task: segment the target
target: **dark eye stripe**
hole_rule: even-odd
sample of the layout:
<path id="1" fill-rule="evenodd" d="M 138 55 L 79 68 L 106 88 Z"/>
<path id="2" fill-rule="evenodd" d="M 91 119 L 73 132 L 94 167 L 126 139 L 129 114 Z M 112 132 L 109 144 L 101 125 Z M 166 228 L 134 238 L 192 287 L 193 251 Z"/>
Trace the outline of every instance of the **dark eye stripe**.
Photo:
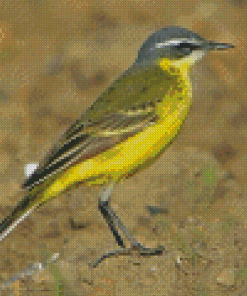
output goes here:
<path id="1" fill-rule="evenodd" d="M 200 49 L 201 46 L 197 43 L 182 42 L 178 45 L 176 45 L 176 48 L 187 48 L 192 50 L 199 49 Z"/>

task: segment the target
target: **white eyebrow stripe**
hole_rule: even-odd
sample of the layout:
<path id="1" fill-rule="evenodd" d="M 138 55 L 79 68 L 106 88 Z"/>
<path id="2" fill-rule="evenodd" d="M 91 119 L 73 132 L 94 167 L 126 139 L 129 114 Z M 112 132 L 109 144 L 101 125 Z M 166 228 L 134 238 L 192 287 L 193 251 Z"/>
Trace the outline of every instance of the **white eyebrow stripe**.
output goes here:
<path id="1" fill-rule="evenodd" d="M 166 46 L 175 45 L 173 46 L 178 45 L 182 42 L 180 41 L 170 40 L 172 41 L 168 41 L 164 43 L 157 43 L 155 44 L 155 48 L 162 48 Z"/>
<path id="2" fill-rule="evenodd" d="M 166 46 L 168 46 L 168 44 L 162 43 L 157 43 L 159 44 L 155 44 L 155 48 L 162 48 Z"/>
<path id="3" fill-rule="evenodd" d="M 187 42 L 189 41 L 186 39 L 183 40 L 183 39 L 179 40 L 170 40 L 166 42 L 162 43 L 157 43 L 155 44 L 155 48 L 163 48 L 169 46 L 177 46 L 181 44 L 182 43 L 187 43 L 192 45 L 196 45 L 200 46 L 200 44 L 196 42 L 191 41 Z"/>

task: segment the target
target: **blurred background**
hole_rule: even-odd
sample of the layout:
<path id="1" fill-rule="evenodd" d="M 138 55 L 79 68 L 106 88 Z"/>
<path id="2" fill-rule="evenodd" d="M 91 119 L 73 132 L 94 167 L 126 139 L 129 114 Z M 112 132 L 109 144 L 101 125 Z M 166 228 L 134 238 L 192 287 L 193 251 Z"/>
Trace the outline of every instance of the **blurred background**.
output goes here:
<path id="1" fill-rule="evenodd" d="M 160 28 L 175 25 L 187 28 L 210 40 L 235 44 L 235 48 L 224 52 L 210 53 L 194 67 L 191 76 L 193 83 L 193 104 L 186 123 L 177 139 L 167 151 L 153 166 L 120 184 L 116 187 L 112 199 L 113 207 L 134 236 L 146 246 L 164 245 L 167 249 L 165 255 L 158 257 L 121 256 L 103 261 L 98 268 L 92 270 L 87 264 L 105 252 L 117 248 L 115 241 L 97 208 L 98 188 L 78 188 L 52 201 L 34 213 L 15 229 L 0 245 L 0 281 L 4 282 L 21 271 L 29 264 L 44 262 L 54 253 L 61 254 L 56 263 L 31 276 L 19 278 L 2 291 L 2 295 L 172 295 L 247 295 L 247 97 L 246 45 L 247 35 L 247 2 L 242 0 L 221 1 L 183 0 L 131 0 L 127 1 L 105 0 L 5 0 L 0 3 L 0 147 L 1 154 L 0 169 L 0 220 L 5 217 L 21 197 L 20 189 L 25 177 L 24 169 L 27 164 L 39 162 L 63 133 L 112 81 L 133 63 L 139 47 L 149 34 Z"/>

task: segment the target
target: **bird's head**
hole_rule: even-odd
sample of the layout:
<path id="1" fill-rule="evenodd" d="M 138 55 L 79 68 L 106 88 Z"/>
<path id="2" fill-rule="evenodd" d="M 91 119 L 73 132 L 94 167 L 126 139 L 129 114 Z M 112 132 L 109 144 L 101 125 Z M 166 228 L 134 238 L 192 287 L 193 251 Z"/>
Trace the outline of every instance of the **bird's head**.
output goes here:
<path id="1" fill-rule="evenodd" d="M 176 65 L 180 66 L 184 64 L 188 66 L 192 66 L 196 61 L 201 59 L 203 55 L 209 51 L 214 50 L 221 50 L 235 47 L 233 45 L 224 43 L 216 43 L 205 39 L 201 37 L 197 34 L 184 28 L 178 27 L 169 27 L 167 28 L 161 29 L 155 32 L 145 40 L 138 53 L 136 63 L 140 64 L 144 64 L 153 63 L 158 60 L 163 59 L 168 60 L 172 65 Z"/>

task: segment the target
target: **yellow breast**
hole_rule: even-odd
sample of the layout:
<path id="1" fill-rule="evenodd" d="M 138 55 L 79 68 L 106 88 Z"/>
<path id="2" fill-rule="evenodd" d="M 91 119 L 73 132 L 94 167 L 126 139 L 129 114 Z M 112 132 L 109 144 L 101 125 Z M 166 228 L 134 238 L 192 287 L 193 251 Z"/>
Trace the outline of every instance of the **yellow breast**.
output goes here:
<path id="1" fill-rule="evenodd" d="M 58 195 L 62 191 L 75 183 L 79 182 L 88 185 L 102 185 L 110 181 L 118 182 L 124 179 L 140 170 L 145 168 L 154 162 L 164 151 L 170 144 L 178 133 L 187 115 L 191 102 L 191 93 L 190 84 L 188 80 L 187 71 L 175 66 L 164 60 L 160 60 L 159 64 L 162 70 L 169 74 L 164 77 L 171 77 L 171 82 L 167 88 L 167 81 L 161 81 L 156 90 L 162 96 L 160 102 L 156 104 L 156 112 L 159 118 L 157 122 L 151 124 L 141 132 L 133 136 L 102 153 L 90 159 L 85 160 L 65 171 L 62 176 L 53 183 L 45 194 L 47 198 Z"/>

